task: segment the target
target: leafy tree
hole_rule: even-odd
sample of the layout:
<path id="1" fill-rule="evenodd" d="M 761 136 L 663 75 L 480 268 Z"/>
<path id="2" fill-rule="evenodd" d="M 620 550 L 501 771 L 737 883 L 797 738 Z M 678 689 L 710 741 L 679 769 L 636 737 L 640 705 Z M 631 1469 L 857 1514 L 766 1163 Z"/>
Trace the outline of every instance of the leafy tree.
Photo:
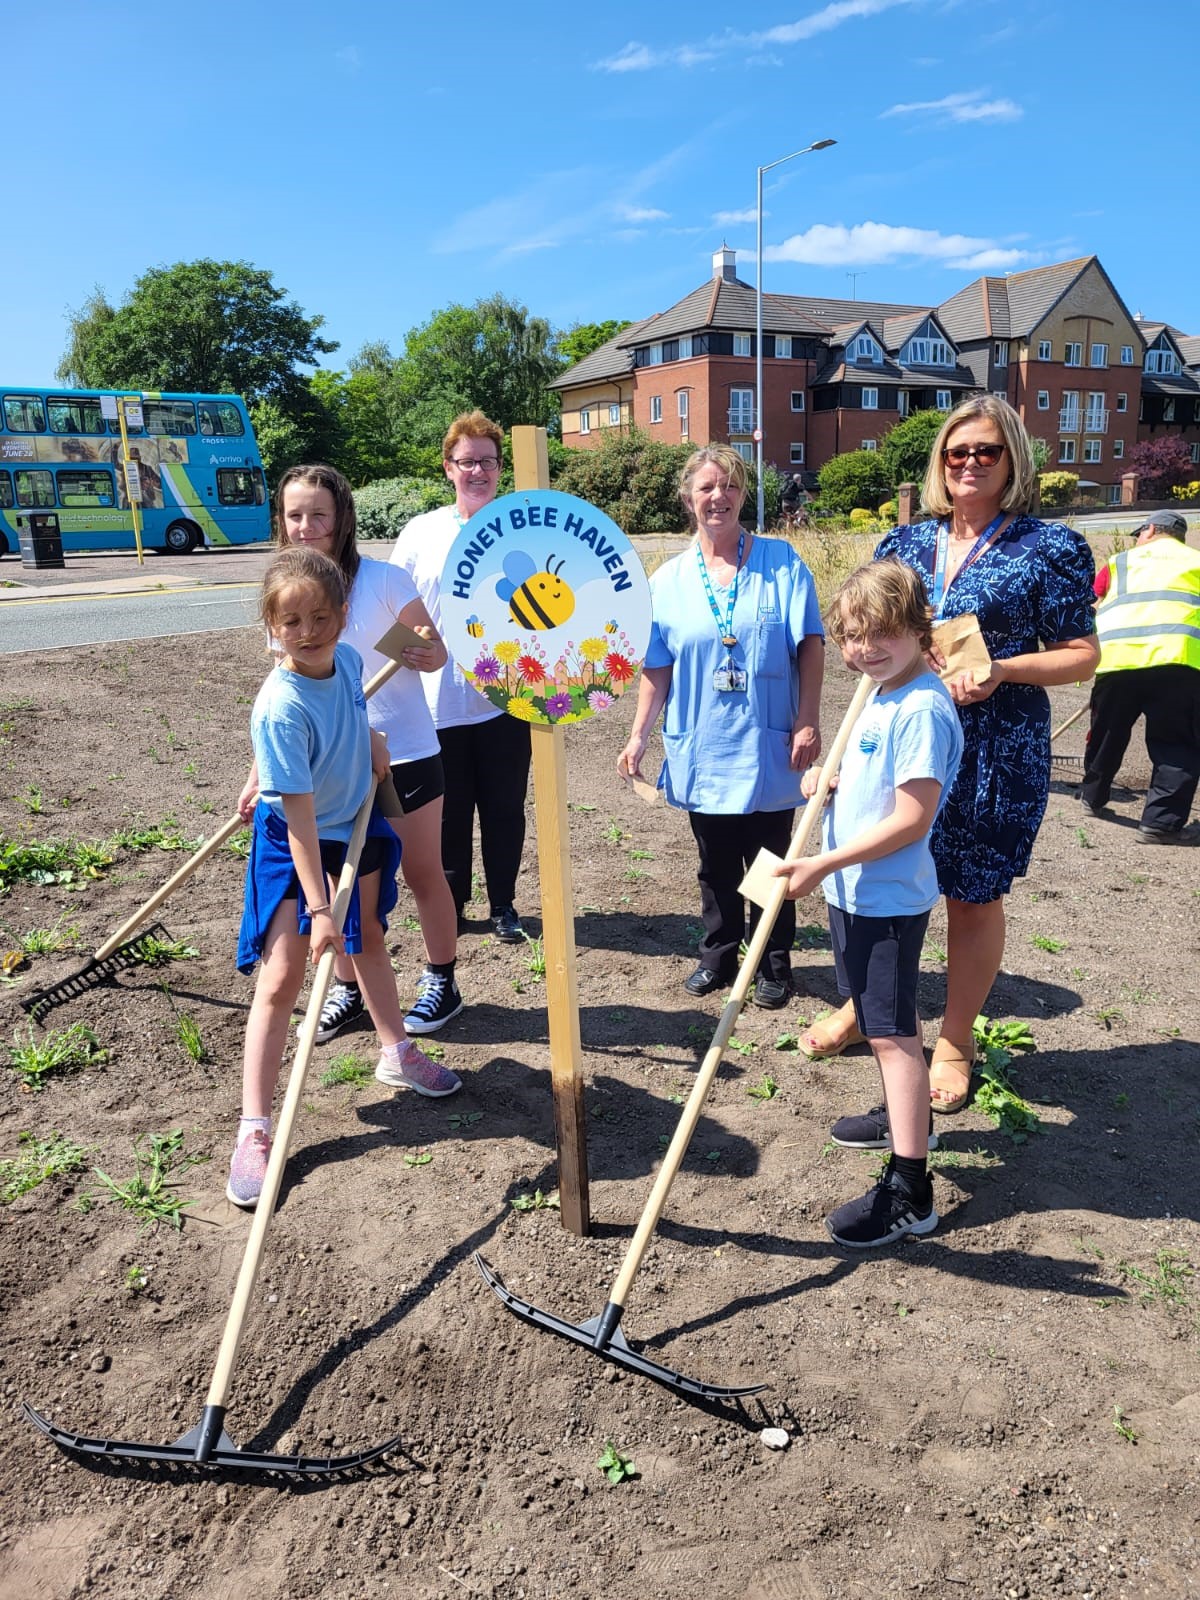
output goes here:
<path id="1" fill-rule="evenodd" d="M 635 428 L 627 429 L 606 430 L 597 448 L 566 451 L 567 460 L 555 476 L 555 488 L 578 496 L 607 513 L 627 534 L 663 531 L 680 531 L 688 525 L 677 493 L 682 466 L 692 452 L 691 445 L 671 445 L 652 439 L 648 433 Z"/>
<path id="2" fill-rule="evenodd" d="M 1153 438 L 1137 443 L 1130 452 L 1128 470 L 1137 471 L 1139 480 L 1139 498 L 1161 499 L 1167 497 L 1175 486 L 1189 481 L 1194 476 L 1194 464 L 1191 460 L 1189 447 L 1179 434 Z"/>
<path id="3" fill-rule="evenodd" d="M 599 323 L 576 324 L 571 329 L 559 333 L 557 342 L 559 355 L 565 368 L 575 365 L 597 349 L 608 342 L 630 324 L 629 320 L 610 319 Z"/>
<path id="4" fill-rule="evenodd" d="M 916 411 L 893 426 L 883 438 L 878 452 L 888 478 L 887 491 L 892 491 L 904 482 L 913 482 L 919 486 L 923 480 L 934 441 L 945 419 L 945 413 L 932 409 Z"/>
<path id="5" fill-rule="evenodd" d="M 835 456 L 819 470 L 819 496 L 822 507 L 828 511 L 845 514 L 857 508 L 874 510 L 891 491 L 891 478 L 878 451 L 857 450 Z"/>
<path id="6" fill-rule="evenodd" d="M 269 274 L 244 262 L 219 262 L 203 259 L 149 270 L 140 277 L 124 303 L 112 313 L 99 290 L 76 312 L 68 314 L 69 341 L 60 369 L 90 387 L 132 388 L 239 393 L 252 402 L 271 398 L 286 405 L 297 400 L 304 382 L 297 370 L 338 347 L 317 335 L 324 318 L 307 316 L 274 285 Z"/>

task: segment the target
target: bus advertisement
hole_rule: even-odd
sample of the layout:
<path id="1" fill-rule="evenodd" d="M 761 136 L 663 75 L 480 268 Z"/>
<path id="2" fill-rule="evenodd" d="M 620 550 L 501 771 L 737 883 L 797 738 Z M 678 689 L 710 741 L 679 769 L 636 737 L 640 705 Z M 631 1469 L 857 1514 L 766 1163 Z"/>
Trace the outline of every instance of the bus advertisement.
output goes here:
<path id="1" fill-rule="evenodd" d="M 141 425 L 126 424 L 130 463 L 135 464 L 144 548 L 183 555 L 197 549 L 266 542 L 270 537 L 270 512 L 261 460 L 246 406 L 239 396 L 116 391 L 63 391 L 33 388 L 0 388 L 0 556 L 19 551 L 19 518 L 30 512 L 52 512 L 58 517 L 63 553 L 134 549 L 135 539 L 116 405 L 118 394 L 128 410 L 141 404 Z"/>

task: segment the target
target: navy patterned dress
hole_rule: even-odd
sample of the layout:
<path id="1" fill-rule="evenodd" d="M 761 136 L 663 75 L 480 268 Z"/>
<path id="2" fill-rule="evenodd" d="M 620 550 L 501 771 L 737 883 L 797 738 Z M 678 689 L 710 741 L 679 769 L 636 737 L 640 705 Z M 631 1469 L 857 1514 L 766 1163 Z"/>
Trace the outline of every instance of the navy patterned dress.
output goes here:
<path id="1" fill-rule="evenodd" d="M 963 726 L 964 750 L 955 783 L 932 831 L 931 842 L 941 893 L 955 900 L 985 904 L 1009 892 L 1014 877 L 1025 874 L 1048 798 L 1050 765 L 1050 705 L 1046 691 L 1036 685 L 1001 683 L 986 701 L 957 708 Z M 1019 514 L 975 562 L 957 571 L 944 596 L 943 619 L 974 611 L 990 655 L 997 660 L 1036 651 L 1039 647 L 1093 634 L 1094 562 L 1086 541 L 1066 526 Z M 894 529 L 878 546 L 875 557 L 896 556 L 914 568 L 931 587 L 939 523 L 933 520 Z"/>

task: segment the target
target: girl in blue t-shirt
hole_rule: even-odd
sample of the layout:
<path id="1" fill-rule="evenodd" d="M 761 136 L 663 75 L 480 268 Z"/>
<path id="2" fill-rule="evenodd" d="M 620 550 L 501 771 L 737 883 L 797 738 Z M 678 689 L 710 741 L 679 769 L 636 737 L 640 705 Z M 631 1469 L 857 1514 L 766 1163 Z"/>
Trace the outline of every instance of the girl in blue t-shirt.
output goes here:
<path id="1" fill-rule="evenodd" d="M 255 701 L 250 724 L 259 784 L 245 887 L 237 965 L 245 972 L 260 964 L 244 1042 L 242 1113 L 227 1191 L 230 1201 L 248 1209 L 258 1204 L 269 1156 L 271 1104 L 292 1017 L 310 954 L 314 966 L 327 947 L 354 954 L 369 1010 L 384 1047 L 376 1075 L 381 1081 L 435 1095 L 453 1093 L 460 1085 L 456 1076 L 433 1062 L 408 1041 L 383 933 L 395 896 L 400 844 L 378 806 L 372 817 L 342 935 L 333 924 L 330 901 L 356 816 L 369 790 L 372 769 L 382 782 L 390 773 L 386 740 L 368 726 L 360 656 L 339 640 L 347 615 L 345 583 L 337 564 L 318 552 L 296 547 L 281 551 L 264 574 L 260 618 L 283 652 Z"/>
<path id="2" fill-rule="evenodd" d="M 867 1195 L 838 1207 L 826 1221 L 834 1241 L 859 1250 L 883 1245 L 908 1233 L 927 1234 L 938 1224 L 926 1160 L 934 1145 L 927 1070 L 916 1003 L 920 956 L 929 915 L 940 894 L 927 838 L 957 769 L 964 740 L 951 696 L 923 659 L 931 643 L 931 613 L 923 582 L 913 569 L 894 559 L 873 563 L 852 573 L 836 592 L 826 622 L 848 665 L 877 684 L 851 732 L 819 855 L 775 868 L 788 882 L 788 898 L 800 898 L 824 883 L 839 990 L 853 1001 L 857 1025 L 870 1045 L 881 1073 L 885 1104 L 863 1116 L 842 1117 L 833 1129 L 833 1142 L 854 1148 L 892 1148 L 883 1178 Z M 815 766 L 804 774 L 801 792 L 810 799 L 819 785 Z"/>

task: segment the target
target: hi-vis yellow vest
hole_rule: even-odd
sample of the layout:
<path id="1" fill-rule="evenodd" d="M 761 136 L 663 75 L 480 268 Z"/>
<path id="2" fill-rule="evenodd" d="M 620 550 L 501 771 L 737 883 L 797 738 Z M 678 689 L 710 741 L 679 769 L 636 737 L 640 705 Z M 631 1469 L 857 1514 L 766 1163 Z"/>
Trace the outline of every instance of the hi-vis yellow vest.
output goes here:
<path id="1" fill-rule="evenodd" d="M 1095 614 L 1101 649 L 1100 673 L 1182 663 L 1200 671 L 1200 553 L 1172 537 L 1157 537 L 1149 543 L 1120 553 L 1109 560 L 1109 587 Z"/>

